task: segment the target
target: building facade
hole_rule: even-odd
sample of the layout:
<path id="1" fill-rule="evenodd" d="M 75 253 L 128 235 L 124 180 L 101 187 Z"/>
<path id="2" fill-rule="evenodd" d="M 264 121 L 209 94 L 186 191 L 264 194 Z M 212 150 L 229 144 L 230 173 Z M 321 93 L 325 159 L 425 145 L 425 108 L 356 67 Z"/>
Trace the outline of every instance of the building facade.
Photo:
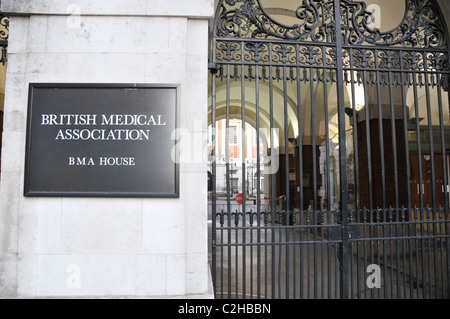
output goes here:
<path id="1" fill-rule="evenodd" d="M 176 84 L 179 89 L 179 127 L 201 133 L 196 145 L 202 145 L 202 137 L 207 128 L 208 56 L 208 25 L 214 11 L 213 1 L 138 1 L 1 1 L 1 11 L 10 18 L 9 25 L 8 68 L 6 86 L 2 154 L 1 223 L 0 293 L 2 297 L 68 297 L 72 296 L 111 297 L 163 297 L 192 296 L 207 297 L 212 295 L 207 244 L 207 205 L 206 162 L 180 163 L 179 198 L 150 198 L 24 197 L 24 164 L 29 83 Z"/>
<path id="2" fill-rule="evenodd" d="M 371 146 L 380 146 L 379 129 L 385 132 L 383 140 L 396 142 L 398 158 L 406 158 L 404 139 L 391 138 L 403 135 L 403 113 L 397 117 L 395 110 L 401 103 L 389 100 L 377 109 L 382 113 L 372 114 L 364 108 L 382 101 L 366 99 L 357 104 L 356 79 L 346 82 L 345 98 L 339 100 L 337 84 L 312 86 L 313 91 L 302 91 L 303 81 L 288 81 L 289 69 L 269 86 L 269 77 L 276 80 L 276 64 L 286 65 L 285 61 L 275 60 L 269 63 L 271 75 L 263 73 L 265 61 L 258 61 L 256 57 L 237 57 L 232 46 L 228 51 L 212 44 L 216 36 L 215 13 L 219 14 L 222 1 L 204 0 L 111 0 L 94 1 L 2 0 L 1 12 L 9 17 L 8 60 L 4 96 L 0 194 L 0 298 L 85 297 L 212 298 L 217 281 L 215 251 L 210 258 L 208 238 L 208 208 L 213 222 L 213 237 L 219 221 L 216 196 L 223 196 L 225 211 L 239 192 L 253 200 L 234 215 L 237 221 L 252 206 L 262 224 L 274 223 L 299 224 L 299 219 L 288 222 L 278 212 L 328 211 L 328 216 L 341 208 L 342 189 L 340 181 L 339 150 L 345 140 L 338 128 L 338 106 L 344 102 L 351 112 L 347 119 L 348 149 L 356 150 L 346 161 L 346 175 L 349 180 L 365 175 L 365 163 L 372 162 L 373 177 L 384 176 L 384 181 L 374 181 L 375 185 L 386 185 L 380 190 L 358 186 L 349 183 L 344 194 L 350 210 L 373 206 L 403 205 L 411 199 L 410 205 L 427 206 L 446 201 L 448 177 L 432 181 L 427 177 L 448 175 L 439 169 L 449 156 L 432 155 L 424 148 L 408 158 L 413 169 L 407 174 L 399 161 L 400 173 L 395 182 L 390 165 L 382 166 L 374 156 L 380 148 L 367 152 Z M 176 196 L 91 196 L 59 196 L 55 195 L 25 196 L 29 173 L 24 162 L 29 150 L 32 111 L 30 85 L 84 85 L 170 86 L 177 88 L 177 131 L 167 137 L 167 143 L 175 141 L 182 147 L 172 150 L 182 158 L 177 162 L 179 191 Z M 281 1 L 262 0 L 257 2 L 267 9 L 271 16 L 288 23 L 305 16 L 295 14 L 300 1 Z M 437 115 L 419 114 L 412 107 L 409 118 L 426 119 L 428 130 L 420 135 L 421 127 L 410 131 L 409 140 L 413 144 L 421 137 L 433 141 L 433 128 L 443 135 L 435 121 Z M 374 8 L 382 8 L 381 23 L 375 18 L 370 22 L 383 31 L 397 27 L 390 1 L 366 1 Z M 438 102 L 444 112 L 444 128 L 448 126 L 448 93 L 439 94 L 421 88 L 404 96 L 409 106 L 428 96 L 447 98 Z M 329 105 L 328 113 L 323 110 L 312 122 L 310 113 L 303 113 L 302 122 L 297 111 L 301 103 L 311 106 L 314 102 L 319 106 Z M 234 64 L 243 77 L 231 78 L 231 56 L 246 62 Z M 450 3 L 437 0 L 444 17 L 450 17 Z M 284 112 L 258 112 L 271 106 L 286 105 Z M 389 189 L 394 183 L 411 185 L 408 192 Z M 213 173 L 213 190 L 208 191 L 207 172 Z M 232 24 L 223 23 L 223 28 L 233 35 Z M 372 96 L 394 96 L 386 90 Z M 395 107 L 384 116 L 384 104 Z M 428 188 L 433 189 L 434 198 L 427 200 Z M 402 195 L 395 200 L 385 196 L 393 193 Z M 232 6 L 241 1 L 226 1 L 226 5 Z M 260 215 L 262 211 L 274 213 L 269 217 Z M 217 59 L 212 57 L 219 51 L 224 53 Z M 395 147 L 386 142 L 385 150 Z M 448 230 L 448 219 L 442 226 Z M 450 31 L 450 18 L 445 24 Z M 446 240 L 446 232 L 438 234 Z M 257 66 L 249 72 L 248 65 Z M 249 213 L 252 226 L 254 214 Z M 214 202 L 208 206 L 208 197 Z"/>

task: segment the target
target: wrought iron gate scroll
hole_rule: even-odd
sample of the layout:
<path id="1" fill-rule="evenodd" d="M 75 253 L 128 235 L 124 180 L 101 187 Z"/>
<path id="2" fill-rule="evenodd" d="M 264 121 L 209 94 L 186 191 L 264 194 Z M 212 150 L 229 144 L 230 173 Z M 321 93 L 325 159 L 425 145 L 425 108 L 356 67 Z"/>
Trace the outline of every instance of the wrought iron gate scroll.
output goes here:
<path id="1" fill-rule="evenodd" d="M 213 28 L 211 61 L 210 156 L 211 189 L 210 193 L 211 231 L 211 261 L 216 298 L 450 298 L 449 201 L 450 125 L 448 94 L 449 54 L 448 32 L 439 7 L 435 0 L 405 0 L 405 15 L 398 27 L 384 33 L 370 25 L 371 17 L 364 2 L 348 0 L 299 0 L 297 10 L 284 10 L 292 24 L 277 21 L 277 9 L 264 7 L 264 0 L 220 0 Z M 250 125 L 254 128 L 255 142 L 251 149 Z M 237 193 L 243 194 L 242 204 L 235 203 Z M 239 126 L 237 131 L 230 130 L 234 124 Z"/>

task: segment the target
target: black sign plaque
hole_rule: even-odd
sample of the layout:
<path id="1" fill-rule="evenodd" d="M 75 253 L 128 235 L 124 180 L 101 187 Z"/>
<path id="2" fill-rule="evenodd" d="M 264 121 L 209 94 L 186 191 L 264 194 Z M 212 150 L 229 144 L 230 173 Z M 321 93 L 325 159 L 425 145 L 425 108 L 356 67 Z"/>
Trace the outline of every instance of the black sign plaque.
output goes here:
<path id="1" fill-rule="evenodd" d="M 29 97 L 24 196 L 126 197 L 179 197 L 179 171 L 174 133 L 177 127 L 179 95 L 179 85 L 110 84 L 35 84 L 31 83 L 29 89 Z"/>

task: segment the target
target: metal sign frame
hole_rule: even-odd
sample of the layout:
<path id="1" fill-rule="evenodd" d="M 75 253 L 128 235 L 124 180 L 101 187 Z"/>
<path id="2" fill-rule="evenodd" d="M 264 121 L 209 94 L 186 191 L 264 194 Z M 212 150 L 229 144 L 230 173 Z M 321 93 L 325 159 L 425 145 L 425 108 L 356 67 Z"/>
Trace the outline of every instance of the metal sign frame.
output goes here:
<path id="1" fill-rule="evenodd" d="M 142 197 L 179 198 L 179 165 L 177 145 L 173 133 L 179 126 L 179 117 L 180 89 L 178 84 L 120 84 L 30 83 L 29 88 L 29 97 L 26 150 L 24 196 L 83 197 Z"/>

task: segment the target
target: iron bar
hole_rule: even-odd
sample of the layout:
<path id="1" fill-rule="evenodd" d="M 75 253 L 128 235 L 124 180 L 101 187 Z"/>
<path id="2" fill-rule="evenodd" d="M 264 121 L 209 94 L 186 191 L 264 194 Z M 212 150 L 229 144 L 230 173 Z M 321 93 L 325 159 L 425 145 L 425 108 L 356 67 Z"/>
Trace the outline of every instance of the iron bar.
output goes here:
<path id="1" fill-rule="evenodd" d="M 212 265 L 212 278 L 214 290 L 214 296 L 217 297 L 217 290 L 215 289 L 217 286 L 217 254 L 216 241 L 217 231 L 215 226 L 217 221 L 215 212 L 217 208 L 215 199 L 216 197 L 216 162 L 215 158 L 216 154 L 216 106 L 217 101 L 216 82 L 216 75 L 215 77 L 217 71 L 215 63 L 216 49 L 215 40 L 212 40 L 214 44 L 212 50 L 213 67 L 211 70 L 212 75 L 211 78 L 212 103 L 211 107 L 212 111 L 212 127 L 211 142 L 212 146 L 211 150 L 212 166 L 212 187 L 212 215 L 211 213 L 212 224 L 211 237 L 212 235 L 211 243 Z"/>
<path id="2" fill-rule="evenodd" d="M 273 80 L 273 69 L 271 66 L 269 69 L 270 76 L 269 83 L 269 97 L 270 111 L 269 109 L 270 117 L 270 152 L 271 163 L 275 163 L 275 159 L 274 142 L 275 137 L 273 133 L 275 128 L 274 123 L 274 103 Z M 273 172 L 271 175 L 271 226 L 273 227 L 275 224 L 275 209 L 276 211 L 275 202 L 275 175 Z M 271 286 L 272 290 L 271 292 L 273 297 L 275 297 L 275 291 L 276 287 L 275 282 L 275 257 L 276 255 L 274 250 L 272 250 L 272 263 L 271 267 L 272 273 L 271 277 L 272 279 Z M 273 58 L 272 48 L 272 44 L 269 44 L 269 56 L 271 62 Z M 275 235 L 272 233 L 271 235 L 272 243 L 275 243 Z"/>
<path id="3" fill-rule="evenodd" d="M 255 85 L 256 93 L 256 146 L 257 168 L 257 197 L 256 201 L 257 207 L 257 224 L 258 228 L 257 235 L 257 239 L 258 243 L 261 240 L 260 235 L 260 225 L 261 193 L 260 187 L 261 183 L 261 172 L 260 147 L 260 108 L 259 85 L 259 66 L 256 69 L 256 81 Z M 261 293 L 260 290 L 260 280 L 261 264 L 260 266 L 261 258 L 261 253 L 258 246 L 257 255 L 257 297 L 259 298 Z"/>
<path id="4" fill-rule="evenodd" d="M 227 207 L 228 221 L 228 225 L 232 224 L 231 223 L 232 212 L 231 211 L 231 196 L 230 173 L 230 158 L 228 144 L 229 146 L 230 135 L 229 137 L 230 129 L 230 96 L 231 92 L 230 85 L 230 74 L 231 66 L 227 64 L 227 69 L 226 104 L 226 119 L 225 142 L 225 154 L 226 176 Z M 231 287 L 232 269 L 231 265 L 232 261 L 230 257 L 228 260 L 228 298 L 231 298 L 231 294 L 232 290 Z M 228 242 L 231 242 L 231 232 L 228 232 Z M 228 256 L 230 256 L 232 247 L 230 245 L 228 248 Z"/>
<path id="5" fill-rule="evenodd" d="M 326 190 L 325 192 L 327 200 L 327 211 L 329 212 L 331 204 L 330 180 L 331 176 L 330 171 L 330 144 L 329 121 L 329 116 L 328 93 L 328 80 L 327 69 L 322 69 L 324 79 L 323 84 L 324 82 L 324 104 L 325 126 L 325 145 L 326 149 L 325 153 L 326 161 Z M 325 62 L 326 58 L 326 51 L 324 47 L 322 47 L 322 58 Z M 322 281 L 322 288 L 321 286 L 322 296 L 320 297 L 324 297 L 324 293 L 325 289 L 324 285 L 324 281 Z M 328 264 L 328 276 L 330 277 L 329 269 L 330 269 Z M 321 277 L 324 278 L 324 273 L 322 272 Z M 321 232 L 321 237 L 323 237 L 323 232 Z M 325 258 L 322 254 L 322 260 Z M 323 254 L 323 249 L 321 249 L 321 250 Z M 322 210 L 322 206 L 320 209 Z M 327 223 L 329 222 L 327 219 Z M 328 252 L 330 251 L 328 248 Z"/>
<path id="6" fill-rule="evenodd" d="M 297 70 L 297 77 L 296 81 L 297 87 L 297 105 L 298 127 L 298 139 L 297 143 L 299 160 L 298 163 L 299 177 L 299 199 L 300 225 L 303 225 L 303 213 L 304 203 L 303 176 L 303 127 L 302 122 L 303 118 L 302 113 L 302 105 L 303 107 L 302 98 L 301 83 L 300 76 L 301 68 L 298 66 L 296 66 Z M 302 276 L 303 272 L 303 246 L 300 246 L 299 256 L 300 258 L 300 298 L 303 299 L 303 288 L 302 290 L 303 278 Z M 300 58 L 299 49 L 300 51 L 298 43 L 296 46 L 296 61 L 297 65 L 299 64 Z M 300 240 L 303 241 L 303 232 L 300 235 Z"/>
<path id="7" fill-rule="evenodd" d="M 449 203 L 448 198 L 449 194 L 447 174 L 448 174 L 446 147 L 445 140 L 443 111 L 441 79 L 438 79 L 437 84 L 437 90 L 439 110 L 439 122 L 441 141 L 442 167 L 443 186 L 444 206 L 444 211 L 447 212 L 449 211 Z M 442 294 L 443 298 L 446 298 L 445 283 L 445 276 L 442 276 Z M 441 258 L 441 269 L 442 273 L 445 273 L 444 258 Z M 450 271 L 450 266 L 447 261 L 447 277 L 450 277 Z M 444 254 L 443 248 L 441 245 L 441 254 Z M 445 227 L 439 227 L 442 232 L 442 229 Z M 449 234 L 448 230 L 446 233 Z M 447 254 L 448 257 L 448 251 Z M 450 278 L 449 279 L 450 284 Z"/>
<path id="8" fill-rule="evenodd" d="M 346 166 L 347 160 L 345 128 L 345 114 L 344 85 L 342 76 L 343 64 L 343 60 L 338 58 L 336 62 L 338 72 L 337 77 L 338 119 L 339 133 L 339 168 L 340 174 L 339 178 L 340 182 L 340 191 L 341 201 L 340 205 L 341 211 L 342 240 L 341 249 L 341 261 L 342 271 L 340 275 L 342 284 L 340 288 L 341 290 L 340 298 L 347 299 L 349 296 L 348 284 L 349 280 L 349 269 L 347 257 L 349 253 L 348 238 L 348 198 Z M 334 17 L 336 30 L 341 30 L 340 1 L 338 0 L 334 0 Z M 342 33 L 337 31 L 335 35 L 336 41 L 336 51 L 339 56 L 343 49 L 342 43 L 343 43 Z"/>
<path id="9" fill-rule="evenodd" d="M 246 139 L 245 138 L 245 130 L 246 116 L 245 112 L 246 108 L 246 98 L 245 89 L 246 85 L 245 80 L 245 64 L 244 66 L 245 47 L 243 42 L 241 42 L 241 102 L 241 132 L 242 140 Z M 243 198 L 245 199 L 247 195 L 246 186 L 246 165 L 245 161 L 246 157 L 246 143 L 241 143 L 242 171 L 242 190 Z M 246 283 L 246 268 L 247 260 L 246 249 L 242 248 L 242 289 L 244 293 L 243 298 L 245 299 L 247 288 Z M 246 200 L 243 200 L 242 208 L 242 212 L 246 212 Z M 243 224 L 246 225 L 246 214 L 243 214 Z M 246 232 L 243 232 L 243 242 L 246 243 Z"/>
<path id="10" fill-rule="evenodd" d="M 405 88 L 405 74 L 403 71 L 401 74 L 401 95 L 403 119 L 403 130 L 405 149 L 406 176 L 407 201 L 407 207 L 408 215 L 409 217 L 412 208 L 411 201 L 411 175 L 409 143 L 408 130 L 408 120 L 407 107 Z M 412 283 L 412 273 L 413 258 L 411 253 L 408 254 L 409 264 L 409 271 L 410 275 L 409 279 Z M 403 51 L 400 51 L 400 64 L 403 65 L 404 61 L 404 56 Z M 408 226 L 408 234 L 412 234 L 413 232 L 411 223 Z M 408 243 L 411 251 L 413 246 L 413 242 L 409 239 Z M 410 297 L 413 298 L 413 291 L 414 290 L 410 289 Z M 406 274 L 404 279 L 405 283 L 405 297 L 406 295 Z M 404 263 L 406 267 L 406 255 Z"/>

